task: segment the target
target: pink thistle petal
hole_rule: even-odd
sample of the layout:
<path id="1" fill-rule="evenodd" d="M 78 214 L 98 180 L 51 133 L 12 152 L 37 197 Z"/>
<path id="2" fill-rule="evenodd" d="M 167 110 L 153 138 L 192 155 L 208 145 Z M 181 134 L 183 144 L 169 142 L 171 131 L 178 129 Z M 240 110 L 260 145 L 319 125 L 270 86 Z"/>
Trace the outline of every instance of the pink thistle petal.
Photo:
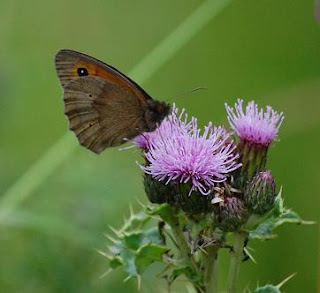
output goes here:
<path id="1" fill-rule="evenodd" d="M 231 127 L 235 132 L 242 140 L 262 145 L 267 146 L 271 143 L 277 138 L 277 134 L 280 127 L 283 121 L 284 117 L 282 112 L 279 113 L 275 111 L 269 106 L 266 107 L 265 111 L 262 109 L 259 110 L 257 104 L 254 103 L 254 101 L 249 102 L 245 109 L 245 113 L 243 110 L 243 100 L 239 99 L 233 108 L 226 104 L 225 105 L 228 116 L 228 120 Z"/>

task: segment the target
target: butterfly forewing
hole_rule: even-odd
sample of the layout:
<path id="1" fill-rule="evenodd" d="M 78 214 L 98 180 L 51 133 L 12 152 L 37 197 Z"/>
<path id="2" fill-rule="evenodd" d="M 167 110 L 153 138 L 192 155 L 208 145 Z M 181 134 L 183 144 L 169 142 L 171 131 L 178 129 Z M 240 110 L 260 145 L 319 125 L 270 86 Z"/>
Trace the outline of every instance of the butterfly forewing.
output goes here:
<path id="1" fill-rule="evenodd" d="M 68 117 L 70 129 L 74 131 L 82 145 L 96 153 L 99 153 L 108 147 L 120 145 L 125 142 L 125 139 L 130 139 L 139 134 L 139 122 L 141 107 L 139 100 L 122 88 L 99 77 L 94 76 L 79 79 L 68 83 L 65 87 L 64 93 L 65 113 Z"/>
<path id="2" fill-rule="evenodd" d="M 65 50 L 65 49 L 58 52 L 55 58 L 55 62 L 58 75 L 61 83 L 63 87 L 71 81 L 78 79 L 79 77 L 92 76 L 98 76 L 103 78 L 124 88 L 128 91 L 135 95 L 140 99 L 141 103 L 146 104 L 146 102 L 150 97 L 142 88 L 129 78 L 113 67 L 94 58 L 90 56 L 71 50 Z"/>

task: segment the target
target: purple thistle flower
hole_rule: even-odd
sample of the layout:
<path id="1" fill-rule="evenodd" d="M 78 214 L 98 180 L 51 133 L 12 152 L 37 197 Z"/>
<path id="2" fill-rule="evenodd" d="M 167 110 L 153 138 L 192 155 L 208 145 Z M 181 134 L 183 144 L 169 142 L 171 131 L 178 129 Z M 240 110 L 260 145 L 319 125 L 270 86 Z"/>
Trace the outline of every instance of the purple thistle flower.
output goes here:
<path id="1" fill-rule="evenodd" d="M 228 114 L 228 120 L 232 128 L 239 137 L 244 141 L 262 145 L 267 146 L 276 139 L 278 131 L 281 125 L 284 118 L 283 113 L 279 113 L 274 110 L 269 106 L 267 106 L 265 111 L 262 109 L 258 110 L 258 105 L 253 101 L 249 102 L 245 109 L 245 113 L 243 110 L 243 100 L 239 99 L 233 108 L 225 104 L 226 110 Z"/>
<path id="2" fill-rule="evenodd" d="M 215 183 L 225 181 L 227 174 L 242 166 L 237 161 L 238 155 L 234 153 L 235 147 L 233 143 L 228 141 L 230 134 L 222 127 L 214 127 L 211 122 L 204 129 L 203 135 L 197 125 L 197 121 L 194 117 L 188 122 L 183 110 L 178 117 L 178 110 L 174 108 L 173 113 L 166 118 L 154 133 L 148 133 L 143 144 L 142 144 L 139 136 L 139 145 L 147 149 L 145 156 L 149 164 L 141 167 L 145 173 L 149 174 L 154 178 L 167 184 L 171 181 L 177 181 L 180 183 L 191 183 L 191 188 L 190 193 L 195 190 L 200 191 L 203 195 L 208 194 Z"/>

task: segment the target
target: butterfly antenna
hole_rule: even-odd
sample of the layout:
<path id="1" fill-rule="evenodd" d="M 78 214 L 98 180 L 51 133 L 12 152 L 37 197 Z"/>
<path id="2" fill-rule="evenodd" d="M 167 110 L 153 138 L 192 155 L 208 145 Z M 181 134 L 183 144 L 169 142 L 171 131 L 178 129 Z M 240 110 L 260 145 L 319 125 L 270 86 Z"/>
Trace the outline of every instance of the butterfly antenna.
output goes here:
<path id="1" fill-rule="evenodd" d="M 168 102 L 172 102 L 172 101 L 185 96 L 188 95 L 189 95 L 197 91 L 203 90 L 207 90 L 209 88 L 205 87 L 198 87 L 194 88 L 185 92 L 178 94 L 174 96 L 167 100 L 165 101 Z"/>

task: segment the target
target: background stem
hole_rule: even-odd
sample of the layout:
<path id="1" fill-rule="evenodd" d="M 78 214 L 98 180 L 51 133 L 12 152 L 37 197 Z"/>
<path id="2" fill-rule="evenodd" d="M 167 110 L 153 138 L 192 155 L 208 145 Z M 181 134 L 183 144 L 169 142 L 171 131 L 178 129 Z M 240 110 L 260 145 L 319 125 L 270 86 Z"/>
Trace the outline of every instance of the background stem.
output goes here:
<path id="1" fill-rule="evenodd" d="M 233 251 L 231 254 L 227 284 L 227 293 L 236 293 L 236 284 L 240 269 L 240 265 L 243 257 L 243 253 L 244 243 L 248 233 L 237 231 L 233 234 L 235 235 L 233 247 Z"/>

